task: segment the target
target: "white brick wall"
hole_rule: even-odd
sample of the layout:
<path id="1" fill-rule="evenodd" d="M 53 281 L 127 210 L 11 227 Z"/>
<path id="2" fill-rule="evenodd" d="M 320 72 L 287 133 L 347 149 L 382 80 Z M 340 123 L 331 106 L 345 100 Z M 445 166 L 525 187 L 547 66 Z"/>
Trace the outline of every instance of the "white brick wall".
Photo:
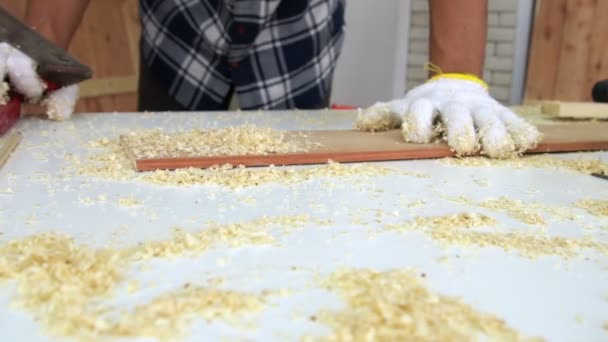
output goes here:
<path id="1" fill-rule="evenodd" d="M 488 21 L 488 39 L 486 47 L 486 58 L 484 74 L 484 79 L 490 86 L 492 95 L 501 102 L 509 102 L 512 78 L 514 45 L 518 0 L 489 0 Z M 411 15 L 408 58 L 407 81 L 407 90 L 425 81 L 427 73 L 423 69 L 423 65 L 428 59 L 428 39 L 429 35 L 428 28 L 429 19 L 428 8 L 428 0 L 411 0 Z"/>

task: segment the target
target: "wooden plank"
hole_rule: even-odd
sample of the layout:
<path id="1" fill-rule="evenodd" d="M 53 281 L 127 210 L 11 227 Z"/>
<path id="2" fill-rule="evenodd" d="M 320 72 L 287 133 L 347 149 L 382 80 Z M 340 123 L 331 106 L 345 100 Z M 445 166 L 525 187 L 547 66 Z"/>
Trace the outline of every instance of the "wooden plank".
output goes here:
<path id="1" fill-rule="evenodd" d="M 533 25 L 532 39 L 529 57 L 527 75 L 526 94 L 525 98 L 528 100 L 533 100 L 554 99 L 554 89 L 557 76 L 555 65 L 559 63 L 563 32 L 566 13 L 567 0 L 541 0 L 537 2 L 536 13 Z"/>
<path id="2" fill-rule="evenodd" d="M 427 144 L 410 144 L 403 141 L 400 130 L 393 130 L 385 132 L 373 133 L 350 130 L 342 131 L 306 131 L 306 140 L 320 143 L 322 146 L 306 153 L 261 155 L 222 156 L 178 157 L 147 159 L 141 159 L 135 160 L 126 140 L 121 137 L 123 147 L 131 157 L 136 169 L 140 171 L 149 171 L 159 169 L 174 169 L 191 167 L 202 168 L 225 164 L 253 166 L 309 164 L 322 164 L 332 160 L 338 162 L 361 162 L 436 158 L 454 156 L 454 154 L 445 143 Z M 571 152 L 576 151 L 608 150 L 608 123 L 569 123 L 561 124 L 542 125 L 538 127 L 544 135 L 543 141 L 534 149 L 525 153 Z M 295 140 L 303 139 L 301 132 L 286 132 L 289 138 Z"/>
<path id="3" fill-rule="evenodd" d="M 18 145 L 22 138 L 21 134 L 15 132 L 6 133 L 0 140 L 0 168 L 6 162 L 11 154 Z"/>
<path id="4" fill-rule="evenodd" d="M 85 98 L 109 95 L 115 95 L 129 93 L 135 93 L 137 90 L 138 82 L 138 78 L 135 74 L 130 76 L 126 76 L 110 77 L 94 79 L 82 82 L 80 85 L 80 98 Z"/>
<path id="5" fill-rule="evenodd" d="M 608 104 L 603 103 L 583 102 L 546 102 L 541 104 L 541 113 L 562 118 L 572 118 L 595 119 L 608 119 Z M 608 135 L 607 131 L 605 135 Z"/>
<path id="6" fill-rule="evenodd" d="M 564 23 L 563 38 L 560 51 L 560 58 L 557 64 L 557 74 L 554 98 L 564 101 L 591 101 L 591 94 L 592 84 L 587 84 L 587 67 L 590 56 L 591 38 L 592 34 L 594 13 L 596 5 L 596 0 L 567 1 L 567 9 L 566 18 Z M 596 34 L 605 34 L 597 32 Z"/>

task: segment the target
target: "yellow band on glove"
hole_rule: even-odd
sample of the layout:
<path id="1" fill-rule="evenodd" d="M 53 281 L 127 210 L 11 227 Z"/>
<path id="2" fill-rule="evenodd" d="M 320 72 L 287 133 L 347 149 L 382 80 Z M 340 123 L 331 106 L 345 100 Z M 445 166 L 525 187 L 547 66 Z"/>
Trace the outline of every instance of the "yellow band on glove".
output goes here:
<path id="1" fill-rule="evenodd" d="M 454 79 L 470 81 L 479 84 L 487 90 L 489 89 L 489 87 L 486 82 L 483 81 L 483 80 L 476 76 L 472 74 L 450 73 L 442 73 L 434 76 L 430 78 L 427 82 L 431 82 L 440 79 Z"/>
<path id="2" fill-rule="evenodd" d="M 440 79 L 456 79 L 470 81 L 479 84 L 487 90 L 490 89 L 486 82 L 481 79 L 475 75 L 471 74 L 457 73 L 443 73 L 440 67 L 436 65 L 429 61 L 425 63 L 424 68 L 426 70 L 437 74 L 426 81 L 429 82 L 434 81 Z"/>

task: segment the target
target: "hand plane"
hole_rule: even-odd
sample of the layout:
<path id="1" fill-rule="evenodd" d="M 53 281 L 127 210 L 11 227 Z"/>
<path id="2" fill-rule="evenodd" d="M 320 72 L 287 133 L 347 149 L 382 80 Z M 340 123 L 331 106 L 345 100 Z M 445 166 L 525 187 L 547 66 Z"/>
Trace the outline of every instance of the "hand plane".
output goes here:
<path id="1" fill-rule="evenodd" d="M 92 70 L 87 66 L 82 64 L 74 57 L 45 38 L 0 7 L 0 42 L 5 42 L 27 55 L 36 63 L 37 73 L 47 85 L 48 91 L 80 82 L 92 76 Z M 17 121 L 21 113 L 22 96 L 13 91 L 9 91 L 9 101 L 4 105 L 0 105 L 0 135 L 9 130 Z"/>

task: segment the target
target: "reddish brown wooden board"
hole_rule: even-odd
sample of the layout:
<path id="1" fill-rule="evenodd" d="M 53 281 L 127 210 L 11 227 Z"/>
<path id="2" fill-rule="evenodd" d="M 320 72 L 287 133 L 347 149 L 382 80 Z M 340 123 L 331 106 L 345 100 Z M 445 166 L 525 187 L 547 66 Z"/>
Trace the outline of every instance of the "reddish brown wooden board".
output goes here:
<path id="1" fill-rule="evenodd" d="M 132 159 L 137 171 L 148 171 L 160 169 L 175 169 L 192 167 L 201 168 L 226 164 L 252 166 L 319 164 L 327 163 L 330 159 L 336 162 L 361 162 L 418 159 L 428 159 L 455 156 L 445 143 L 423 144 L 414 144 L 404 143 L 400 130 L 393 130 L 385 132 L 373 133 L 348 130 L 335 130 L 331 131 L 306 131 L 307 139 L 323 146 L 308 152 L 288 154 L 183 157 L 144 159 Z M 538 147 L 525 153 L 543 153 L 608 150 L 608 123 L 591 122 L 593 123 L 570 123 L 543 125 L 538 126 L 544 137 Z M 288 138 L 301 139 L 301 132 L 288 133 Z M 127 150 L 128 155 L 134 155 Z"/>

